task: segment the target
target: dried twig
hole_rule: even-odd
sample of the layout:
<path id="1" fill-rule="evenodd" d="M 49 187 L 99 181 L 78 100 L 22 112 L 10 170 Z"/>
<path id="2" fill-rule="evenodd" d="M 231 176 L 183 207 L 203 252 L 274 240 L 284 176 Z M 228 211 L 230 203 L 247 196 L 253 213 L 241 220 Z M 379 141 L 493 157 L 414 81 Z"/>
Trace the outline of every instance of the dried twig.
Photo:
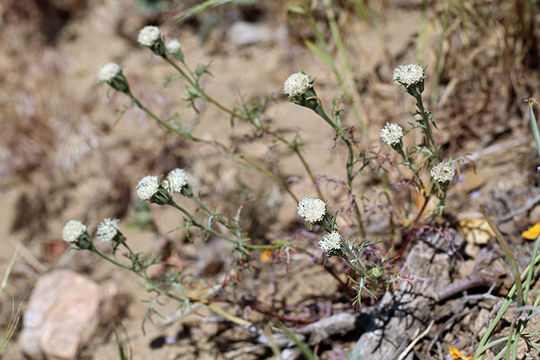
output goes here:
<path id="1" fill-rule="evenodd" d="M 437 297 L 438 302 L 444 301 L 449 298 L 466 290 L 471 289 L 476 287 L 487 286 L 491 286 L 496 283 L 496 278 L 492 276 L 482 273 L 476 273 L 454 282 L 445 287 L 438 292 Z"/>
<path id="2" fill-rule="evenodd" d="M 401 353 L 397 360 L 403 360 L 416 344 L 416 343 L 427 335 L 431 329 L 434 323 L 434 320 L 432 320 L 424 332 L 414 338 L 407 348 Z M 419 330 L 417 328 L 416 334 Z"/>
<path id="3" fill-rule="evenodd" d="M 528 211 L 538 204 L 539 202 L 540 204 L 540 195 L 538 195 L 532 199 L 528 201 L 526 205 L 518 209 L 514 210 L 507 214 L 500 217 L 496 220 L 496 224 L 499 224 L 508 221 L 512 219 L 517 215 Z"/>

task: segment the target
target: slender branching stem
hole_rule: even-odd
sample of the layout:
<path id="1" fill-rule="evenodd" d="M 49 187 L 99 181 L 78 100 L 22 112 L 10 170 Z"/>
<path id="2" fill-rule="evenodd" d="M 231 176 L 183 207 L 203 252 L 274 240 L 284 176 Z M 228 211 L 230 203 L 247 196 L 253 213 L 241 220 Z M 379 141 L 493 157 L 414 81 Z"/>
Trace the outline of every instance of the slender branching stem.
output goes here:
<path id="1" fill-rule="evenodd" d="M 434 151 L 435 156 L 438 161 L 442 160 L 441 153 L 440 155 L 440 150 L 435 141 L 433 136 L 429 117 L 428 112 L 424 107 L 421 94 L 417 90 L 414 96 L 416 100 L 416 105 L 418 109 L 418 112 L 421 117 L 421 123 L 427 138 L 427 143 Z"/>
<path id="2" fill-rule="evenodd" d="M 364 237 L 366 235 L 362 218 L 356 198 L 353 192 L 352 184 L 354 179 L 354 151 L 353 144 L 347 133 L 340 123 L 338 124 L 328 116 L 320 104 L 312 108 L 314 112 L 318 114 L 324 120 L 336 131 L 336 136 L 340 138 L 345 144 L 348 151 L 346 167 L 347 173 L 347 184 L 352 200 L 353 211 L 359 227 L 360 234 Z"/>
<path id="3" fill-rule="evenodd" d="M 156 115 L 145 106 L 135 97 L 131 91 L 127 91 L 126 93 L 138 107 L 163 126 L 169 130 L 189 140 L 212 145 L 217 147 L 226 153 L 231 155 L 238 160 L 273 179 L 277 183 L 292 197 L 295 202 L 298 202 L 299 200 L 290 188 L 286 181 L 269 170 L 258 164 L 254 160 L 247 158 L 242 154 L 237 152 L 223 144 L 216 141 L 204 140 L 204 139 L 195 137 L 169 124 Z"/>
<path id="4" fill-rule="evenodd" d="M 212 97 L 201 88 L 196 80 L 192 79 L 193 73 L 185 63 L 183 63 L 184 65 L 191 75 L 190 76 L 178 66 L 179 65 L 164 54 L 163 59 L 176 69 L 181 75 L 183 77 L 189 82 L 206 101 L 213 104 L 221 110 L 236 118 L 247 121 L 247 117 L 227 107 Z M 273 136 L 284 144 L 296 154 L 315 188 L 319 197 L 322 199 L 324 198 L 317 184 L 317 182 L 307 162 L 297 146 L 296 146 L 278 133 L 271 132 L 268 128 L 256 125 L 257 128 L 265 133 Z"/>
<path id="5" fill-rule="evenodd" d="M 228 237 L 214 230 L 208 226 L 206 226 L 200 222 L 190 213 L 185 209 L 179 205 L 175 202 L 171 200 L 169 204 L 167 204 L 179 210 L 185 215 L 187 216 L 193 225 L 215 236 L 234 244 L 236 244 L 238 241 Z"/>

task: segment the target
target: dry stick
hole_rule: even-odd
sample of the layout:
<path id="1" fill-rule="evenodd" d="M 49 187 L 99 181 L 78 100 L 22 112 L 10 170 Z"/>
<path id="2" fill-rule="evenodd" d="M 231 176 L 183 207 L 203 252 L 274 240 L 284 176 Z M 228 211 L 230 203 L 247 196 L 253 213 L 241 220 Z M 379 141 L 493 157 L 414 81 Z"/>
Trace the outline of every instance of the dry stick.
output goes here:
<path id="1" fill-rule="evenodd" d="M 498 218 L 496 222 L 498 224 L 508 221 L 512 219 L 517 215 L 528 211 L 538 204 L 539 202 L 540 204 L 540 195 L 538 195 L 532 199 L 528 201 L 526 205 L 518 209 L 514 210 L 507 214 Z"/>
<path id="2" fill-rule="evenodd" d="M 426 353 L 428 354 L 430 353 L 433 346 L 437 342 L 440 337 L 442 333 L 448 330 L 453 327 L 453 326 L 459 318 L 461 318 L 467 315 L 471 312 L 471 309 L 467 309 L 466 311 L 462 312 L 464 305 L 466 302 L 464 301 L 460 306 L 459 310 L 455 311 L 451 318 L 446 321 L 443 325 L 441 330 L 439 330 L 433 338 L 428 347 Z"/>
<path id="3" fill-rule="evenodd" d="M 400 355 L 397 360 L 403 360 L 416 344 L 416 343 L 428 334 L 432 327 L 434 323 L 434 320 L 432 320 L 429 325 L 425 330 L 425 331 L 416 337 L 409 345 Z M 420 329 L 417 329 L 417 333 L 418 331 Z"/>
<path id="4" fill-rule="evenodd" d="M 464 291 L 474 288 L 484 286 L 491 286 L 496 283 L 496 278 L 492 276 L 486 274 L 480 273 L 476 273 L 454 282 L 448 285 L 442 289 L 437 293 L 437 301 L 441 302 L 458 294 Z"/>

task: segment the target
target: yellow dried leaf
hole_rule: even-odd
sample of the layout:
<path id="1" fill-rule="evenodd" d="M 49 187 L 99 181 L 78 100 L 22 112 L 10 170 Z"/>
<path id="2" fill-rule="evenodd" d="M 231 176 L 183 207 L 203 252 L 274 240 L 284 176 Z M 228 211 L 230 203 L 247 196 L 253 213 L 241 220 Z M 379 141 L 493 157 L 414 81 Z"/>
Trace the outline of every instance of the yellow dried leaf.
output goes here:
<path id="1" fill-rule="evenodd" d="M 526 239 L 531 240 L 536 240 L 537 237 L 540 236 L 540 223 L 536 223 L 527 230 L 522 233 L 521 236 Z"/>
<path id="2" fill-rule="evenodd" d="M 457 349 L 457 348 L 451 345 L 449 347 L 449 352 L 452 358 L 452 359 L 465 360 L 473 360 L 473 357 L 468 357 L 466 356 L 458 350 Z"/>
<path id="3" fill-rule="evenodd" d="M 481 218 L 464 218 L 459 221 L 458 225 L 458 229 L 463 235 L 466 242 L 474 244 L 479 245 L 487 243 L 489 239 L 495 237 L 495 234 L 485 219 Z"/>
<path id="4" fill-rule="evenodd" d="M 271 262 L 272 260 L 272 251 L 271 249 L 267 249 L 263 251 L 260 256 L 262 261 L 266 263 Z"/>

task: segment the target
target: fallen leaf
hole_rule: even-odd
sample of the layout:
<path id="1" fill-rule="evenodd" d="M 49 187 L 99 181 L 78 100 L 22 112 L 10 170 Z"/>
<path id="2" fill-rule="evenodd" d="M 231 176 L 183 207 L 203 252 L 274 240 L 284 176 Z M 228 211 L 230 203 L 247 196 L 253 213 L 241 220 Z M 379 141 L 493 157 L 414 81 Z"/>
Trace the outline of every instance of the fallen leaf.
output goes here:
<path id="1" fill-rule="evenodd" d="M 535 224 L 521 234 L 522 237 L 529 240 L 536 240 L 537 237 L 540 236 L 540 222 Z"/>
<path id="2" fill-rule="evenodd" d="M 449 352 L 452 358 L 452 359 L 465 360 L 473 360 L 473 357 L 468 356 L 468 357 L 466 356 L 458 350 L 457 349 L 457 348 L 451 345 L 449 347 Z"/>
<path id="3" fill-rule="evenodd" d="M 272 260 L 272 251 L 271 249 L 267 249 L 263 251 L 260 256 L 262 261 L 266 263 L 271 262 Z"/>
<path id="4" fill-rule="evenodd" d="M 466 242 L 478 245 L 486 244 L 490 238 L 495 237 L 495 234 L 485 219 L 481 218 L 474 218 L 468 217 L 460 220 L 458 224 L 458 229 L 463 235 Z"/>

